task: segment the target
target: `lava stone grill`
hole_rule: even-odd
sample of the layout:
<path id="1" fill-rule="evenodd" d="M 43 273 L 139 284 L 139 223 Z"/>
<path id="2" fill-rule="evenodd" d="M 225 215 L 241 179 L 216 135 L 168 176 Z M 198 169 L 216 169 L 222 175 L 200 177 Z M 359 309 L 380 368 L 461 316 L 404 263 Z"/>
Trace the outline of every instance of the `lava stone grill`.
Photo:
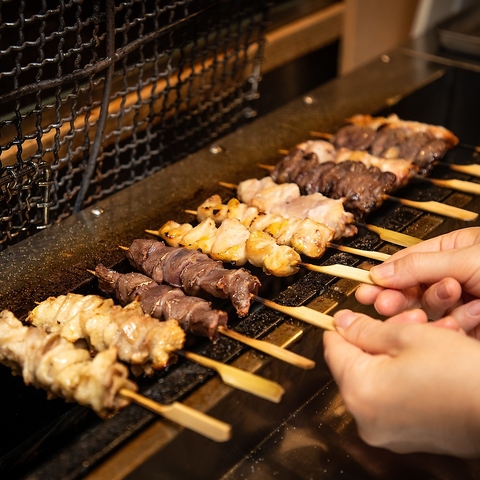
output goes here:
<path id="1" fill-rule="evenodd" d="M 239 321 L 226 304 L 213 300 L 215 307 L 228 309 L 233 327 L 244 334 L 283 343 L 300 331 L 304 333 L 290 348 L 318 362 L 313 370 L 304 371 L 257 353 L 223 336 L 215 345 L 201 339 L 188 339 L 190 349 L 224 362 L 229 362 L 283 384 L 286 393 L 278 405 L 224 386 L 212 371 L 183 359 L 149 379 L 139 379 L 141 393 L 163 403 L 179 400 L 233 425 L 233 439 L 226 443 L 216 443 L 162 419 L 133 404 L 108 421 L 99 420 L 89 409 L 55 400 L 46 401 L 45 393 L 23 385 L 21 378 L 11 376 L 8 369 L 0 368 L 2 431 L 0 450 L 1 478 L 158 478 L 167 479 L 190 478 L 263 478 L 373 478 L 479 478 L 480 464 L 447 457 L 428 455 L 397 455 L 367 446 L 358 438 L 353 420 L 345 410 L 323 359 L 322 331 L 265 308 L 254 305 L 249 316 Z M 0 256 L 2 276 L 1 305 L 22 317 L 38 302 L 50 296 L 71 292 L 99 294 L 96 281 L 87 271 L 100 262 L 123 271 L 130 271 L 120 246 L 146 235 L 143 230 L 160 227 L 166 220 L 190 221 L 184 209 L 192 209 L 214 192 L 226 197 L 228 193 L 217 182 L 233 182 L 264 175 L 258 164 L 276 162 L 280 151 L 308 138 L 311 131 L 333 132 L 342 125 L 344 119 L 356 113 L 386 114 L 395 112 L 402 118 L 444 125 L 458 135 L 464 145 L 480 145 L 480 109 L 479 68 L 433 57 L 427 61 L 410 49 L 393 52 L 386 62 L 380 60 L 310 92 L 308 103 L 301 98 L 262 118 L 244 126 L 138 182 L 5 249 Z M 305 270 L 288 280 L 269 277 L 252 268 L 263 284 L 259 295 L 291 306 L 306 305 L 323 312 L 345 307 L 372 312 L 358 305 L 352 295 L 357 283 Z M 368 218 L 368 222 L 425 239 L 461 227 L 466 223 L 387 202 Z M 480 212 L 479 198 L 417 182 L 405 188 L 397 195 L 417 200 L 433 200 Z M 359 234 L 349 242 L 350 246 L 393 253 L 397 248 L 380 240 L 376 235 L 361 228 Z M 319 261 L 367 267 L 369 262 L 349 254 L 329 252 Z M 445 160 L 454 163 L 469 163 L 478 160 L 468 147 L 449 152 Z M 432 174 L 441 178 L 458 178 L 479 182 L 438 165 Z"/>

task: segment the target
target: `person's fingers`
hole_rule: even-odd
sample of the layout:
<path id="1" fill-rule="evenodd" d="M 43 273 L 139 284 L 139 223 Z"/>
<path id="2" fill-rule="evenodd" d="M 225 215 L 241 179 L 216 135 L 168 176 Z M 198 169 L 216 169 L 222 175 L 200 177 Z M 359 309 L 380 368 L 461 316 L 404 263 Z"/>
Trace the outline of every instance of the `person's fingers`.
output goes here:
<path id="1" fill-rule="evenodd" d="M 479 247 L 475 245 L 474 247 L 452 250 L 448 252 L 437 252 L 413 253 L 394 261 L 389 261 L 374 267 L 370 271 L 370 276 L 376 284 L 384 287 L 396 289 L 405 289 L 417 286 L 421 284 L 431 285 L 447 277 L 455 278 L 466 290 L 472 293 L 478 290 L 480 293 L 480 256 L 478 251 Z"/>
<path id="2" fill-rule="evenodd" d="M 355 369 L 359 364 L 359 359 L 365 355 L 361 349 L 349 342 L 336 332 L 325 331 L 323 335 L 323 354 L 333 376 L 339 385 L 342 385 L 346 375 L 351 375 L 353 369 Z"/>
<path id="3" fill-rule="evenodd" d="M 396 355 L 403 345 L 403 338 L 398 328 L 402 325 L 384 325 L 384 322 L 373 319 L 366 315 L 354 312 L 350 310 L 341 310 L 334 315 L 334 322 L 338 332 L 349 342 L 355 345 L 362 350 L 372 354 L 383 354 Z"/>
<path id="4" fill-rule="evenodd" d="M 450 311 L 449 316 L 453 317 L 457 321 L 460 326 L 467 334 L 477 328 L 480 324 L 480 299 L 475 299 L 460 306 Z"/>
<path id="5" fill-rule="evenodd" d="M 457 320 L 453 317 L 452 316 L 448 316 L 443 318 L 436 321 L 429 323 L 433 326 L 452 330 L 465 334 L 465 332 L 461 327 Z"/>
<path id="6" fill-rule="evenodd" d="M 374 304 L 378 296 L 384 289 L 383 287 L 372 285 L 365 284 L 361 284 L 355 292 L 355 296 L 357 300 L 361 303 L 365 305 L 370 305 Z"/>
<path id="7" fill-rule="evenodd" d="M 412 288 L 410 289 L 403 290 L 383 289 L 378 295 L 374 303 L 375 308 L 377 312 L 384 316 L 390 317 L 406 310 L 421 307 L 421 300 L 423 292 L 420 288 Z"/>
<path id="8" fill-rule="evenodd" d="M 439 282 L 430 286 L 424 293 L 422 298 L 421 305 L 431 320 L 436 320 L 443 317 L 451 310 L 458 305 L 462 297 L 462 287 L 458 281 L 452 278 L 444 278 Z"/>
<path id="9" fill-rule="evenodd" d="M 397 315 L 391 317 L 386 320 L 385 319 L 385 323 L 410 324 L 423 324 L 428 322 L 428 318 L 426 314 L 423 310 L 419 309 L 414 309 L 412 310 L 404 311 Z"/>

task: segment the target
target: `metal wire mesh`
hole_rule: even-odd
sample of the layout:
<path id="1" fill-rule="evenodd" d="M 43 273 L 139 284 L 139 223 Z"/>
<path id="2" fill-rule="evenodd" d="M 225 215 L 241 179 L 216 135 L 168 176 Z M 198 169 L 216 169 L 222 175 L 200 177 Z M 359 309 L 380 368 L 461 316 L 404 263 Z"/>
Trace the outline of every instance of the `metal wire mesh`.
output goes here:
<path id="1" fill-rule="evenodd" d="M 80 0 L 0 0 L 0 250 L 147 176 L 217 138 L 254 115 L 253 102 L 257 96 L 267 13 L 269 1 L 241 0 L 222 1 L 204 0 L 163 1 L 159 0 L 95 0 L 87 2 Z"/>

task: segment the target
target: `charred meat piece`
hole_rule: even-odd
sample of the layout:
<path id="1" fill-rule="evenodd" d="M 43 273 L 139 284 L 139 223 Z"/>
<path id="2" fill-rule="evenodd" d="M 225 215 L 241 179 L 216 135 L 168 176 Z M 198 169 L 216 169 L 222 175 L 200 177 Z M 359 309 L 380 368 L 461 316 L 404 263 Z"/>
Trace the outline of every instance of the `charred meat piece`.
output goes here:
<path id="1" fill-rule="evenodd" d="M 289 169 L 285 158 L 277 164 L 271 175 L 274 181 L 283 180 L 296 183 L 300 188 L 303 194 L 310 194 L 318 192 L 327 197 L 337 199 L 345 199 L 345 208 L 353 213 L 357 219 L 362 217 L 378 207 L 383 201 L 386 195 L 394 189 L 396 182 L 396 175 L 390 172 L 383 172 L 375 166 L 367 167 L 361 162 L 346 160 L 339 163 L 329 162 L 320 163 L 316 159 L 316 155 L 313 151 L 305 155 L 302 165 L 298 151 L 295 155 L 295 169 Z"/>
<path id="2" fill-rule="evenodd" d="M 260 284 L 258 278 L 243 268 L 229 270 L 224 268 L 222 262 L 213 260 L 205 254 L 181 247 L 170 247 L 160 241 L 145 239 L 135 239 L 127 252 L 127 257 L 134 268 L 147 275 L 159 283 L 175 281 L 175 286 L 181 287 L 187 295 L 212 295 L 219 298 L 229 298 L 236 310 L 239 316 L 243 317 L 248 314 L 252 294 L 257 294 Z"/>
<path id="3" fill-rule="evenodd" d="M 187 295 L 179 288 L 168 285 L 160 285 L 152 279 L 143 274 L 134 272 L 122 274 L 99 264 L 95 270 L 99 283 L 99 287 L 105 294 L 114 295 L 122 305 L 126 305 L 138 299 L 143 312 L 161 320 L 176 319 L 181 327 L 186 331 L 198 335 L 205 336 L 212 340 L 218 339 L 218 326 L 227 326 L 228 318 L 226 312 L 220 310 L 212 309 L 210 302 L 201 298 Z"/>

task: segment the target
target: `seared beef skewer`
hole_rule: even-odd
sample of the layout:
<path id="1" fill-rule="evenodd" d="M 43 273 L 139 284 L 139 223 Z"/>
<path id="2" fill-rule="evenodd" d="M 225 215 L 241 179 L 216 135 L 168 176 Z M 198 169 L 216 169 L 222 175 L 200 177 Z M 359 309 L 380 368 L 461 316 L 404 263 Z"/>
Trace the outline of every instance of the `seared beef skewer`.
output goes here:
<path id="1" fill-rule="evenodd" d="M 340 163 L 329 162 L 319 163 L 316 154 L 312 152 L 306 154 L 303 150 L 295 148 L 275 166 L 270 175 L 276 183 L 296 183 L 300 188 L 303 194 L 312 194 L 317 192 L 334 199 L 345 199 L 345 208 L 353 213 L 358 220 L 380 206 L 384 200 L 394 189 L 396 182 L 396 176 L 390 172 L 384 172 L 373 166 L 367 168 L 363 163 L 354 161 L 344 161 Z"/>
<path id="2" fill-rule="evenodd" d="M 227 325 L 228 317 L 226 312 L 212 308 L 210 302 L 201 298 L 187 295 L 179 288 L 168 285 L 160 285 L 152 279 L 143 274 L 134 272 L 121 274 L 100 264 L 95 268 L 95 273 L 98 279 L 100 289 L 103 293 L 115 296 L 123 306 L 131 303 L 138 297 L 142 311 L 160 320 L 176 319 L 181 327 L 187 332 L 207 337 L 211 340 L 216 340 L 218 336 L 218 327 Z"/>
<path id="3" fill-rule="evenodd" d="M 174 286 L 182 288 L 187 295 L 199 296 L 210 295 L 219 298 L 229 298 L 236 310 L 238 315 L 242 317 L 247 315 L 250 307 L 252 294 L 257 294 L 260 284 L 258 278 L 243 268 L 235 269 L 224 269 L 222 262 L 213 260 L 203 253 L 180 247 L 170 247 L 159 241 L 147 239 L 135 239 L 125 254 L 133 267 L 137 270 L 145 274 L 160 284 L 164 282 Z"/>
<path id="4" fill-rule="evenodd" d="M 181 289 L 165 285 L 159 285 L 153 280 L 142 274 L 134 272 L 123 274 L 119 273 L 100 264 L 96 268 L 95 273 L 99 281 L 99 287 L 104 293 L 113 294 L 124 305 L 138 301 L 144 312 L 149 314 L 158 319 L 177 318 L 180 325 L 186 330 L 195 334 L 209 337 L 211 340 L 215 340 L 220 333 L 274 357 L 304 369 L 314 368 L 315 362 L 277 345 L 264 341 L 250 338 L 231 330 L 227 328 L 227 314 L 220 310 L 213 310 L 206 300 L 195 297 L 186 296 Z"/>

